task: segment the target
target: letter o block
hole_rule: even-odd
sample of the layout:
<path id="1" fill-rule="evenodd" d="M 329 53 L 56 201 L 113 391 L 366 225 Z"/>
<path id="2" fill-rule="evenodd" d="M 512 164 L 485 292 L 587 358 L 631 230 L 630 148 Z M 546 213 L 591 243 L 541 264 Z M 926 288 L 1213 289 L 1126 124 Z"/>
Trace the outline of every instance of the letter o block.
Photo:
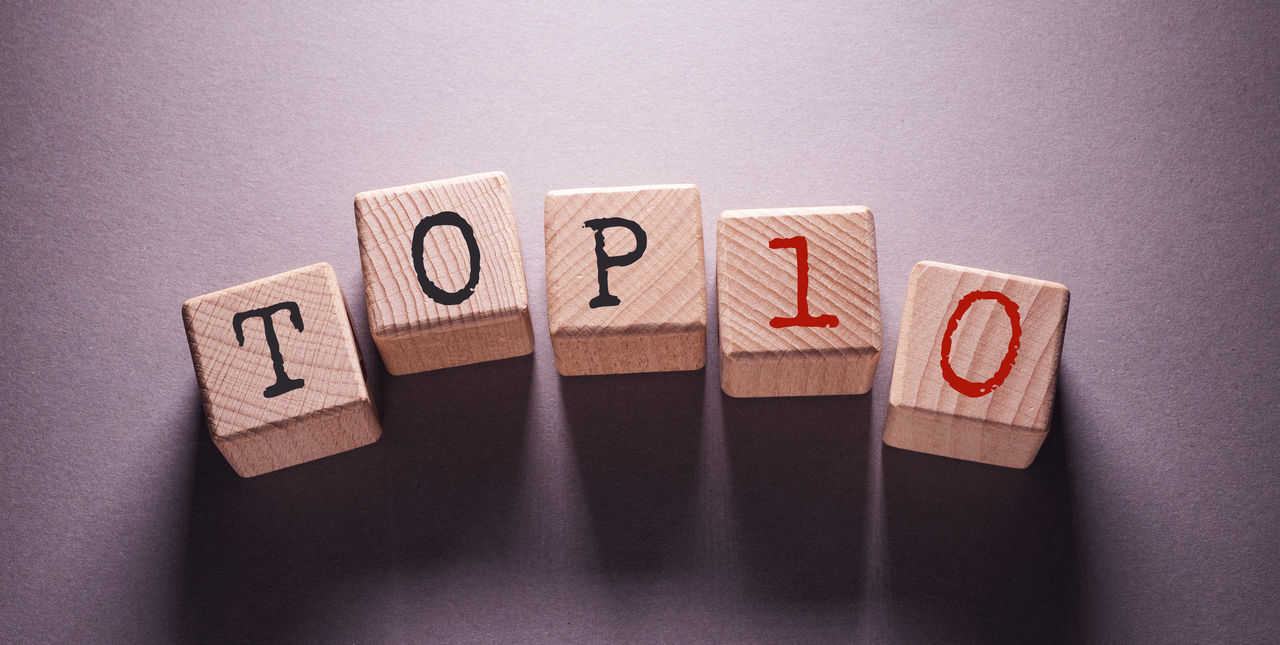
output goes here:
<path id="1" fill-rule="evenodd" d="M 926 261 L 918 263 L 911 272 L 893 371 L 888 411 L 883 438 L 888 446 L 1014 468 L 1025 468 L 1032 463 L 1047 435 L 1054 397 L 1070 294 L 1063 284 L 947 264 Z"/>
<path id="2" fill-rule="evenodd" d="M 668 185 L 550 191 L 545 200 L 545 221 L 549 326 L 558 369 L 563 376 L 693 370 L 705 366 L 706 288 L 700 197 L 695 185 Z"/>
<path id="3" fill-rule="evenodd" d="M 724 211 L 717 224 L 717 276 L 722 390 L 733 397 L 751 397 L 862 394 L 871 389 L 881 350 L 881 325 L 874 221 L 870 210 L 860 206 Z"/>
<path id="4" fill-rule="evenodd" d="M 344 299 L 333 268 L 324 262 L 188 300 L 183 306 L 183 315 L 209 431 L 213 441 L 239 475 L 249 477 L 363 446 L 378 440 L 381 431 L 368 388 Z"/>
<path id="5" fill-rule="evenodd" d="M 354 200 L 371 334 L 389 374 L 399 375 L 525 355 L 533 350 L 527 291 L 515 217 L 508 180 L 504 173 L 495 172 L 359 193 Z"/>

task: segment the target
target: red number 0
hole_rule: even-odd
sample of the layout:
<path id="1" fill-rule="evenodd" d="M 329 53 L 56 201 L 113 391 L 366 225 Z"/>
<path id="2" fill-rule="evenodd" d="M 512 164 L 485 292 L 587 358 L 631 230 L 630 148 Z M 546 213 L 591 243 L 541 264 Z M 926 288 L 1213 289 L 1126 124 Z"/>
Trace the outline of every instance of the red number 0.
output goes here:
<path id="1" fill-rule="evenodd" d="M 1005 381 L 1012 369 L 1018 352 L 1021 332 L 1018 305 L 1002 293 L 991 291 L 973 291 L 961 298 L 954 312 L 948 320 L 941 346 L 941 368 L 944 379 L 956 390 L 962 394 L 971 397 L 980 397 L 993 391 Z M 957 375 L 950 365 L 951 338 L 961 319 L 973 303 L 983 299 L 994 299 L 1002 305 L 1010 321 L 1012 332 L 1007 351 L 994 375 L 989 379 L 980 383 L 971 382 Z"/>

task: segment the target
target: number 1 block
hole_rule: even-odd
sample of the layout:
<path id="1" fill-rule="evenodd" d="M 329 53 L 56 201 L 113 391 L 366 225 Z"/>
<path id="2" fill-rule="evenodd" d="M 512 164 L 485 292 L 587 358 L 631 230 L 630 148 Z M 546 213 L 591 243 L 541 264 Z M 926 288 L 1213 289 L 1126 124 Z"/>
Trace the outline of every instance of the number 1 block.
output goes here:
<path id="1" fill-rule="evenodd" d="M 733 397 L 863 394 L 871 388 L 881 349 L 881 328 L 874 220 L 870 210 L 859 206 L 724 211 L 717 223 L 717 286 L 719 307 L 722 390 Z"/>
<path id="2" fill-rule="evenodd" d="M 1069 301 L 1069 289 L 1058 283 L 927 261 L 918 263 L 911 272 L 892 378 L 889 407 L 883 438 L 888 446 L 1008 467 L 1025 468 L 1033 461 L 1048 432 Z"/>
<path id="3" fill-rule="evenodd" d="M 183 306 L 183 316 L 211 439 L 239 475 L 249 477 L 363 446 L 378 440 L 381 431 L 370 395 L 342 293 L 333 268 L 323 262 L 188 300 Z"/>

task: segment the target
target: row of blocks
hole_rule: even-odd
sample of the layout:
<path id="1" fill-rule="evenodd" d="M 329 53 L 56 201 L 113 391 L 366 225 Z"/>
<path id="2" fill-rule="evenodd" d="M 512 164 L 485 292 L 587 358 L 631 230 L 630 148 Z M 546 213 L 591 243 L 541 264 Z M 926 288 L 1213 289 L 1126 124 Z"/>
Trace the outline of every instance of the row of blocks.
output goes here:
<path id="1" fill-rule="evenodd" d="M 911 272 L 896 356 L 883 441 L 892 446 L 1010 467 L 1029 466 L 1047 433 L 1070 294 L 1062 284 L 933 262 L 920 262 Z M 375 442 L 381 433 L 344 298 L 332 267 L 322 263 L 191 299 L 182 311 L 212 439 L 238 473 L 248 477 Z M 874 219 L 864 206 L 725 211 L 718 220 L 716 249 L 722 389 L 732 397 L 862 394 L 870 390 L 881 352 L 881 324 Z M 497 172 L 360 193 L 354 198 L 369 324 L 385 368 L 395 376 L 532 353 L 533 335 L 516 221 L 507 176 Z M 705 364 L 706 292 L 700 196 L 694 184 L 552 191 L 545 202 L 546 272 L 549 327 L 558 370 L 565 376 L 702 369 Z"/>

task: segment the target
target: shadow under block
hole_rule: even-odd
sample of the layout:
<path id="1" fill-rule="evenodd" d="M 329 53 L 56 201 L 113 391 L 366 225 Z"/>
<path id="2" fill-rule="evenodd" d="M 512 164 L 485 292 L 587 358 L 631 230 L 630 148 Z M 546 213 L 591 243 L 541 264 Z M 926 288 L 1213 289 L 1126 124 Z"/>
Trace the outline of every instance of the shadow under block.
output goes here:
<path id="1" fill-rule="evenodd" d="M 577 375 L 696 370 L 705 366 L 706 286 L 700 196 L 696 185 L 666 185 L 551 191 L 545 199 L 545 222 L 549 327 L 558 370 L 565 376 Z"/>
<path id="2" fill-rule="evenodd" d="M 1025 468 L 1033 461 L 1048 432 L 1069 302 L 1069 289 L 1058 283 L 927 261 L 918 263 L 911 272 L 893 371 L 889 406 L 883 438 L 888 446 L 1008 467 Z"/>
<path id="3" fill-rule="evenodd" d="M 250 477 L 374 443 L 381 432 L 341 289 L 331 265 L 321 263 L 187 300 L 183 306 L 183 316 L 211 439 L 239 475 Z"/>
<path id="4" fill-rule="evenodd" d="M 359 193 L 355 198 L 355 211 L 371 334 L 389 374 L 400 375 L 531 354 L 533 347 L 526 283 L 508 179 L 504 173 L 494 172 Z"/>
<path id="5" fill-rule="evenodd" d="M 733 397 L 755 397 L 862 394 L 871 389 L 881 350 L 881 325 L 874 220 L 870 210 L 860 206 L 724 211 L 717 223 L 717 278 L 721 363 L 721 388 Z"/>

